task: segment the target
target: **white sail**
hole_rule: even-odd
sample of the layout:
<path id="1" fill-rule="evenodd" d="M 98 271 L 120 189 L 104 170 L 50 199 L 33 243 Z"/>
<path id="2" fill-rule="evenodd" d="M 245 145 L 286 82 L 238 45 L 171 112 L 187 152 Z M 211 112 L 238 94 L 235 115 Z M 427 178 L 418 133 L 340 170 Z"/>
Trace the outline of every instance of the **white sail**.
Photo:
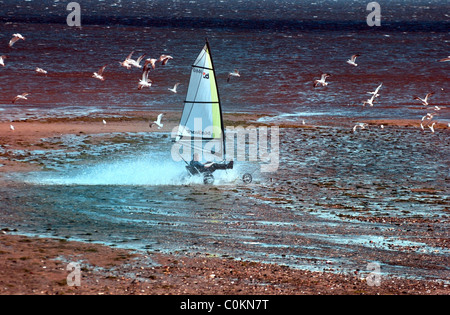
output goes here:
<path id="1" fill-rule="evenodd" d="M 203 160 L 225 160 L 224 134 L 223 123 L 218 90 L 214 68 L 208 43 L 207 42 L 192 66 L 191 75 L 183 111 L 178 130 L 177 140 L 187 146 L 191 146 L 194 152 L 199 153 Z"/>

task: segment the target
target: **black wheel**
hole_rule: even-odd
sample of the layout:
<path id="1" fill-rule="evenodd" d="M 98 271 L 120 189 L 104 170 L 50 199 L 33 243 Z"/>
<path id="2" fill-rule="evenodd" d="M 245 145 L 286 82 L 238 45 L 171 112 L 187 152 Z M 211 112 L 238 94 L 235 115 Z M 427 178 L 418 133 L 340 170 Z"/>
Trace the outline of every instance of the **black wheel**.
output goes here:
<path id="1" fill-rule="evenodd" d="M 252 178 L 253 179 L 251 174 L 247 173 L 245 173 L 242 178 L 243 182 L 246 184 L 248 184 L 252 182 Z"/>
<path id="2" fill-rule="evenodd" d="M 205 173 L 203 176 L 203 181 L 205 185 L 212 184 L 214 183 L 214 176 L 210 173 Z"/>

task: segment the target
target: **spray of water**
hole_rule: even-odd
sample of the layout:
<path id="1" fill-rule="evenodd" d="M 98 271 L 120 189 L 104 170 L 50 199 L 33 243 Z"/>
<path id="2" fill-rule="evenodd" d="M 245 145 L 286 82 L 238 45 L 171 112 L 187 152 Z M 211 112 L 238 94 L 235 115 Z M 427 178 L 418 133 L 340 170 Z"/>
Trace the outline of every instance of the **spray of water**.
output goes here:
<path id="1" fill-rule="evenodd" d="M 27 181 L 37 184 L 50 185 L 146 185 L 152 186 L 163 185 L 174 185 L 203 184 L 203 178 L 200 176 L 190 176 L 187 171 L 184 163 L 176 162 L 169 158 L 151 155 L 131 158 L 90 165 L 69 169 L 63 172 L 40 172 L 31 177 L 27 177 Z M 238 179 L 239 173 L 237 170 L 229 170 L 225 171 L 218 171 L 214 173 L 215 180 L 214 184 L 229 184 L 234 182 Z"/>

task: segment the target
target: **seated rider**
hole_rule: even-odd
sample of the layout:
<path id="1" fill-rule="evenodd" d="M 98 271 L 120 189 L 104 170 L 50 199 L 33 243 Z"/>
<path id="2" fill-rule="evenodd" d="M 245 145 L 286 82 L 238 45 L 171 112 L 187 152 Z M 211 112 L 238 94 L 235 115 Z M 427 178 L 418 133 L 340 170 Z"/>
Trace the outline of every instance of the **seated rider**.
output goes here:
<path id="1" fill-rule="evenodd" d="M 205 168 L 209 167 L 211 165 L 206 166 L 200 162 L 199 161 L 199 156 L 196 152 L 195 154 L 194 152 L 193 159 L 190 163 L 190 166 L 197 170 L 197 171 L 202 172 L 203 172 Z"/>
<path id="2" fill-rule="evenodd" d="M 211 172 L 211 173 L 218 169 L 232 169 L 233 167 L 233 161 L 230 162 L 226 164 L 223 164 L 211 162 L 203 163 L 199 162 L 199 156 L 196 152 L 195 154 L 194 152 L 193 159 L 189 164 L 190 167 L 198 172 L 198 173 Z"/>

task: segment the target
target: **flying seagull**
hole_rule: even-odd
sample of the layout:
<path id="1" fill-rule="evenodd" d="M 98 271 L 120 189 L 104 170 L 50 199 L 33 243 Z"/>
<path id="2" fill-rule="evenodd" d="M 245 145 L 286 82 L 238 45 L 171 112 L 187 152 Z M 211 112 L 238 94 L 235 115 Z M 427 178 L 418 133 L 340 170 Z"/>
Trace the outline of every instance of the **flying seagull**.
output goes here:
<path id="1" fill-rule="evenodd" d="M 376 89 L 374 92 L 366 92 L 369 94 L 375 95 L 375 97 L 378 97 L 379 95 L 378 93 L 383 84 L 381 83 Z"/>
<path id="2" fill-rule="evenodd" d="M 367 129 L 365 128 L 369 125 L 366 123 L 357 123 L 353 128 L 353 132 L 355 132 L 358 127 L 361 129 Z"/>
<path id="3" fill-rule="evenodd" d="M 356 58 L 361 55 L 357 54 L 355 54 L 351 56 L 351 59 L 347 60 L 347 63 L 354 66 L 358 66 L 357 65 L 355 62 Z"/>
<path id="4" fill-rule="evenodd" d="M 9 47 L 11 47 L 19 40 L 25 40 L 25 36 L 24 38 L 21 34 L 17 33 L 15 34 L 13 34 L 13 36 L 9 43 Z"/>
<path id="5" fill-rule="evenodd" d="M 173 88 L 168 88 L 168 90 L 174 93 L 177 93 L 177 88 L 179 84 L 180 86 L 180 83 L 176 83 Z"/>
<path id="6" fill-rule="evenodd" d="M 440 60 L 438 61 L 441 62 L 445 62 L 450 61 L 450 56 L 447 57 Z"/>
<path id="7" fill-rule="evenodd" d="M 240 74 L 238 70 L 236 68 L 234 71 L 229 73 L 228 75 L 227 82 L 230 82 L 231 77 L 240 77 Z"/>
<path id="8" fill-rule="evenodd" d="M 430 120 L 434 117 L 435 113 L 428 113 L 424 116 L 423 116 L 421 121 L 423 122 L 425 119 Z"/>
<path id="9" fill-rule="evenodd" d="M 329 84 L 326 82 L 326 78 L 331 76 L 331 74 L 328 74 L 326 73 L 321 75 L 321 79 L 320 80 L 316 79 L 314 82 L 314 87 L 316 87 L 320 84 L 322 84 L 322 86 L 326 86 Z"/>
<path id="10" fill-rule="evenodd" d="M 131 52 L 123 62 L 119 62 L 120 65 L 128 69 L 131 69 L 131 63 L 130 65 L 131 56 L 132 56 L 134 52 L 135 51 Z"/>
<path id="11" fill-rule="evenodd" d="M 18 100 L 20 99 L 27 100 L 26 96 L 30 95 L 28 94 L 30 93 L 24 93 L 20 95 L 17 95 L 12 101 L 12 103 L 14 103 Z"/>
<path id="12" fill-rule="evenodd" d="M 98 79 L 102 81 L 106 80 L 105 79 L 103 75 L 103 73 L 105 69 L 108 66 L 106 65 L 102 67 L 97 71 L 99 72 L 94 72 L 92 77 Z"/>
<path id="13" fill-rule="evenodd" d="M 372 97 L 363 102 L 363 106 L 365 106 L 366 104 L 370 104 L 368 105 L 373 106 L 373 104 L 374 100 L 377 95 L 378 94 L 374 94 L 371 96 Z"/>
<path id="14" fill-rule="evenodd" d="M 6 58 L 8 57 L 4 55 L 3 55 L 1 56 L 0 57 L 0 65 L 4 67 L 6 65 L 4 63 Z"/>
<path id="15" fill-rule="evenodd" d="M 138 90 L 140 90 L 144 88 L 145 87 L 150 87 L 152 84 L 152 82 L 148 77 L 150 69 L 148 66 L 149 65 L 145 65 L 143 70 L 142 77 L 138 84 Z"/>
<path id="16" fill-rule="evenodd" d="M 12 125 L 10 125 L 10 130 L 14 131 L 15 129 L 16 128 Z"/>
<path id="17" fill-rule="evenodd" d="M 162 125 L 161 120 L 164 115 L 163 113 L 162 113 L 157 116 L 157 120 L 150 124 L 150 128 L 154 127 L 153 126 L 153 125 L 157 125 L 158 127 L 158 129 L 161 129 L 163 127 L 163 123 Z"/>
<path id="18" fill-rule="evenodd" d="M 166 65 L 169 60 L 172 59 L 173 59 L 173 57 L 168 55 L 161 55 L 159 59 L 157 60 L 160 61 L 162 65 Z"/>
<path id="19" fill-rule="evenodd" d="M 422 104 L 426 106 L 429 105 L 428 100 L 429 97 L 435 93 L 431 92 L 432 93 L 428 93 L 423 100 L 422 98 L 415 96 L 417 97 L 414 97 L 415 100 L 419 100 L 423 103 Z"/>
<path id="20" fill-rule="evenodd" d="M 142 66 L 140 64 L 142 60 L 145 56 L 147 54 L 144 54 L 142 55 L 136 60 L 131 59 L 131 55 L 130 55 L 128 60 L 128 64 L 137 68 L 142 68 Z"/>
<path id="21" fill-rule="evenodd" d="M 429 127 L 433 134 L 435 132 L 434 127 L 434 126 L 436 123 L 435 122 L 430 126 L 428 126 L 428 129 Z"/>
<path id="22" fill-rule="evenodd" d="M 151 65 L 154 70 L 156 66 L 156 62 L 159 60 L 153 58 L 150 58 L 146 59 L 144 67 L 148 65 L 148 64 L 152 64 Z"/>
<path id="23" fill-rule="evenodd" d="M 37 67 L 35 70 L 35 72 L 39 74 L 44 74 L 45 76 L 48 72 L 45 70 L 41 68 Z"/>

